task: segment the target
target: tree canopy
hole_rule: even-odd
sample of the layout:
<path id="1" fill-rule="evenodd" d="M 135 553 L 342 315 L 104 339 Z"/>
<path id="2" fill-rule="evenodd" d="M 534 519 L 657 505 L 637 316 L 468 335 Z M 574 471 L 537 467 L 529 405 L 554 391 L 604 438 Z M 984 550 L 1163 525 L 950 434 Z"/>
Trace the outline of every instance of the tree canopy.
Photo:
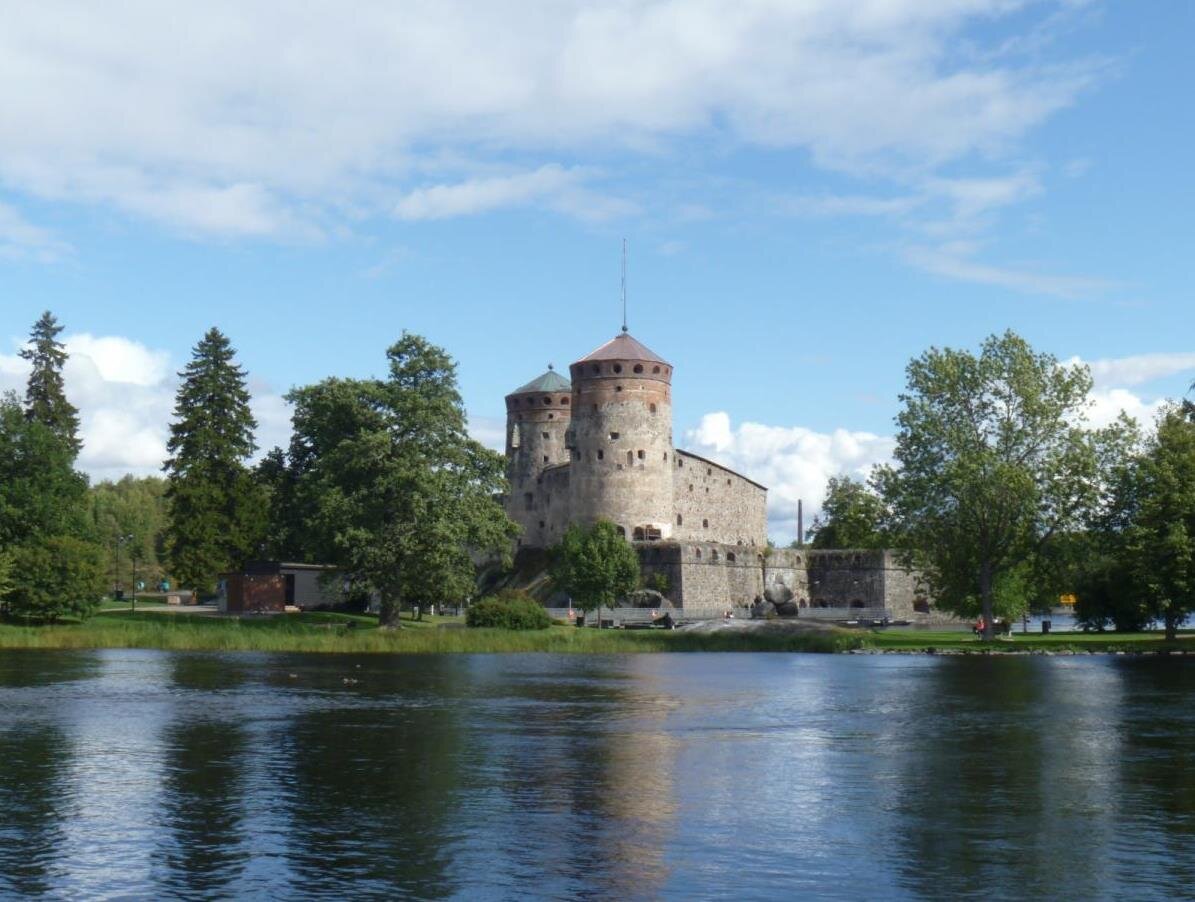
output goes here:
<path id="1" fill-rule="evenodd" d="M 874 482 L 891 512 L 889 523 L 908 560 L 920 569 L 940 608 L 964 615 L 983 614 L 989 639 L 996 600 L 1019 604 L 1025 593 L 1009 591 L 1010 585 L 1030 578 L 1036 555 L 1056 536 L 1083 528 L 1099 504 L 1103 482 L 1100 471 L 1101 445 L 1112 437 L 1082 428 L 1092 379 L 1084 366 L 1062 366 L 1053 355 L 1035 352 L 1021 337 L 1009 332 L 986 339 L 977 355 L 964 350 L 931 348 L 909 364 L 894 454 L 895 465 L 878 468 Z"/>
<path id="2" fill-rule="evenodd" d="M 31 330 L 29 345 L 20 351 L 20 356 L 31 363 L 32 368 L 28 379 L 25 400 L 26 415 L 32 420 L 45 426 L 69 447 L 72 461 L 82 447 L 78 436 L 79 422 L 78 411 L 66 398 L 63 371 L 68 357 L 64 345 L 56 339 L 64 328 L 50 312 L 46 310 Z"/>
<path id="3" fill-rule="evenodd" d="M 607 521 L 599 521 L 591 526 L 574 525 L 569 528 L 551 554 L 551 576 L 555 585 L 570 596 L 574 605 L 587 612 L 596 608 L 615 605 L 619 599 L 633 592 L 638 586 L 640 573 L 638 556 L 631 544 L 619 534 L 615 525 Z"/>
<path id="4" fill-rule="evenodd" d="M 219 573 L 243 563 L 258 552 L 265 533 L 265 500 L 246 463 L 256 448 L 254 437 L 256 422 L 251 412 L 245 372 L 235 361 L 235 352 L 226 336 L 213 327 L 194 348 L 191 361 L 180 375 L 182 380 L 177 395 L 167 448 L 170 455 L 163 468 L 167 475 L 166 496 L 169 502 L 168 544 L 171 569 L 181 582 L 201 592 L 212 592 Z"/>
<path id="5" fill-rule="evenodd" d="M 884 527 L 887 511 L 881 498 L 864 483 L 848 476 L 830 477 L 827 487 L 827 494 L 820 513 L 806 533 L 812 547 L 820 549 L 883 548 L 887 543 Z"/>
<path id="6" fill-rule="evenodd" d="M 475 589 L 474 556 L 507 556 L 517 529 L 502 509 L 504 459 L 468 437 L 465 409 L 457 388 L 455 362 L 440 348 L 407 332 L 387 352 L 389 371 L 386 379 L 331 379 L 292 391 L 294 433 L 288 456 L 289 474 L 272 473 L 273 484 L 290 499 L 286 521 L 295 527 L 287 535 L 323 561 L 339 564 L 346 573 L 364 582 L 381 597 L 380 624 L 398 627 L 401 609 L 437 601 L 464 601 Z"/>

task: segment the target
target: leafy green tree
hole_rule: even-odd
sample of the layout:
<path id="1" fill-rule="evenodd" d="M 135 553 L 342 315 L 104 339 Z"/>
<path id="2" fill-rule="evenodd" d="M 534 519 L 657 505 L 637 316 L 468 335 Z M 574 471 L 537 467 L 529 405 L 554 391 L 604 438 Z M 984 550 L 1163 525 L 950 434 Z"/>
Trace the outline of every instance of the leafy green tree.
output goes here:
<path id="1" fill-rule="evenodd" d="M 51 535 L 78 534 L 84 528 L 83 505 L 87 489 L 86 479 L 73 468 L 74 453 L 72 448 L 42 422 L 28 418 L 16 396 L 10 393 L 0 396 L 0 548 Z"/>
<path id="2" fill-rule="evenodd" d="M 569 528 L 551 554 L 551 575 L 554 584 L 571 597 L 573 604 L 585 612 L 597 609 L 599 614 L 602 606 L 614 606 L 618 599 L 632 593 L 639 583 L 639 560 L 634 548 L 619 534 L 615 525 L 607 521 L 599 521 L 591 526 L 574 525 Z"/>
<path id="3" fill-rule="evenodd" d="M 14 616 L 53 621 L 66 614 L 84 617 L 93 612 L 101 599 L 105 584 L 105 570 L 102 549 L 95 544 L 72 536 L 53 536 L 19 546 L 13 552 L 12 570 L 15 576 L 12 586 L 4 597 L 7 613 Z"/>
<path id="4" fill-rule="evenodd" d="M 909 363 L 894 457 L 896 465 L 878 468 L 873 482 L 890 511 L 891 531 L 905 552 L 906 561 L 920 569 L 939 607 L 966 616 L 983 613 L 988 640 L 998 595 L 1007 611 L 1010 584 L 1025 578 L 1043 547 L 1060 535 L 1077 530 L 1087 522 L 1101 500 L 1101 445 L 1112 438 L 1082 428 L 1092 378 L 1085 367 L 1064 367 L 1051 355 L 1037 353 L 1014 332 L 987 338 L 978 356 L 966 351 L 932 348 Z"/>
<path id="5" fill-rule="evenodd" d="M 132 560 L 136 559 L 138 576 L 154 583 L 168 575 L 165 563 L 165 533 L 167 522 L 166 481 L 158 477 L 136 477 L 129 475 L 117 481 L 104 481 L 90 488 L 87 501 L 90 536 L 105 549 L 105 566 L 113 584 L 132 577 Z"/>
<path id="6" fill-rule="evenodd" d="M 0 611 L 5 607 L 5 598 L 13 588 L 12 573 L 12 561 L 11 552 L 0 550 Z"/>
<path id="7" fill-rule="evenodd" d="M 192 358 L 182 373 L 167 447 L 170 455 L 165 464 L 169 515 L 166 533 L 171 569 L 181 582 L 201 592 L 213 592 L 218 574 L 239 565 L 257 553 L 265 533 L 265 500 L 246 462 L 255 450 L 254 435 L 256 423 L 252 415 L 244 370 L 235 362 L 235 352 L 226 336 L 213 327 L 194 348 Z"/>
<path id="8" fill-rule="evenodd" d="M 33 327 L 28 346 L 20 351 L 21 357 L 30 362 L 33 368 L 28 379 L 25 403 L 27 417 L 44 425 L 70 448 L 72 461 L 79 452 L 81 445 L 78 435 L 79 422 L 78 411 L 66 398 L 63 375 L 63 370 L 68 357 L 64 345 L 56 339 L 64 329 L 52 314 L 46 310 Z"/>
<path id="9" fill-rule="evenodd" d="M 426 603 L 464 601 L 475 591 L 476 573 L 473 556 L 507 555 L 517 529 L 507 517 L 498 499 L 505 488 L 503 458 L 468 437 L 464 407 L 457 388 L 455 363 L 441 348 L 406 332 L 388 351 L 389 373 L 385 380 L 330 379 L 291 392 L 294 432 L 288 456 L 293 483 L 289 522 L 304 524 L 306 548 L 320 560 L 335 563 L 356 580 L 365 582 L 381 597 L 380 626 L 397 629 L 402 608 L 413 606 L 421 614 Z"/>
<path id="10" fill-rule="evenodd" d="M 860 548 L 865 549 L 884 548 L 888 541 L 882 529 L 887 513 L 882 499 L 863 483 L 847 476 L 829 478 L 826 497 L 820 513 L 807 532 L 807 539 L 813 548 L 826 549 Z"/>
<path id="11" fill-rule="evenodd" d="M 1156 431 L 1139 460 L 1135 474 L 1135 500 L 1123 544 L 1124 562 L 1129 573 L 1130 596 L 1149 617 L 1163 622 L 1168 640 L 1175 638 L 1177 628 L 1195 609 L 1195 424 L 1177 407 L 1171 407 L 1162 414 Z"/>

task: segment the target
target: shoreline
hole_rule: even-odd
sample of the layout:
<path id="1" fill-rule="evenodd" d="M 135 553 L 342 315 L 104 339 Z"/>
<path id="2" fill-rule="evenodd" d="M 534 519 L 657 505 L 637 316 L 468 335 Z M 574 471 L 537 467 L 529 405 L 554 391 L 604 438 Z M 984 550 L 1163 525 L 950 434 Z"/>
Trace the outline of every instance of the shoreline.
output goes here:
<path id="1" fill-rule="evenodd" d="M 139 648 L 184 651 L 244 651 L 327 654 L 344 653 L 387 654 L 516 653 L 593 654 L 717 652 L 884 654 L 936 656 L 1050 656 L 1099 655 L 1149 657 L 1195 657 L 1195 631 L 1181 632 L 1175 642 L 1166 642 L 1162 633 L 1087 633 L 1017 634 L 986 645 L 966 631 L 853 630 L 819 622 L 794 620 L 697 622 L 674 630 L 579 629 L 558 624 L 540 632 L 466 628 L 458 618 L 428 617 L 421 621 L 403 620 L 403 630 L 378 630 L 375 619 L 364 615 L 313 613 L 238 618 L 186 612 L 129 612 L 112 610 L 83 621 L 42 626 L 0 621 L 0 650 Z"/>

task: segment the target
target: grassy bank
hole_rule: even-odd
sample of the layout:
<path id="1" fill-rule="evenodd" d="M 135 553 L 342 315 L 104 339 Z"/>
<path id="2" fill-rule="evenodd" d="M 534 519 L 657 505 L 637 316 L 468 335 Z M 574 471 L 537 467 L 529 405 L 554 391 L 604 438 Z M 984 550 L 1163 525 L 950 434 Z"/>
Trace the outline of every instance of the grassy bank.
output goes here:
<path id="1" fill-rule="evenodd" d="M 958 631 L 877 631 L 866 633 L 864 640 L 866 647 L 882 651 L 907 652 L 982 652 L 986 650 L 995 653 L 1062 653 L 1109 652 L 1143 653 L 1173 651 L 1195 653 L 1195 632 L 1181 632 L 1175 642 L 1166 642 L 1162 632 L 1135 633 L 1087 633 L 1015 634 L 986 644 L 968 632 Z"/>
<path id="2" fill-rule="evenodd" d="M 34 626 L 0 622 L 0 648 L 80 649 L 85 648 L 143 648 L 187 650 L 349 653 L 496 653 L 529 652 L 605 654 L 650 652 L 765 651 L 835 652 L 863 646 L 864 636 L 844 630 L 802 635 L 759 635 L 740 632 L 691 633 L 684 631 L 636 631 L 581 629 L 558 625 L 546 630 L 521 632 L 465 628 L 459 620 L 432 617 L 421 622 L 405 621 L 402 631 L 378 630 L 375 618 L 316 613 L 242 619 L 177 613 L 141 612 L 136 614 L 115 611 L 100 614 L 84 622 Z"/>

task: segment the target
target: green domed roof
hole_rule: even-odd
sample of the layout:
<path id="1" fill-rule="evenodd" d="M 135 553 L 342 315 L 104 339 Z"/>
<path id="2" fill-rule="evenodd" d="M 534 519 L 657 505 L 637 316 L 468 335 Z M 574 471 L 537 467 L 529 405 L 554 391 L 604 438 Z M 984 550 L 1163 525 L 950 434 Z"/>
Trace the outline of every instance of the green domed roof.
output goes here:
<path id="1" fill-rule="evenodd" d="M 571 383 L 549 366 L 549 370 L 530 382 L 520 387 L 510 394 L 516 394 L 549 392 L 564 392 L 571 391 Z"/>

